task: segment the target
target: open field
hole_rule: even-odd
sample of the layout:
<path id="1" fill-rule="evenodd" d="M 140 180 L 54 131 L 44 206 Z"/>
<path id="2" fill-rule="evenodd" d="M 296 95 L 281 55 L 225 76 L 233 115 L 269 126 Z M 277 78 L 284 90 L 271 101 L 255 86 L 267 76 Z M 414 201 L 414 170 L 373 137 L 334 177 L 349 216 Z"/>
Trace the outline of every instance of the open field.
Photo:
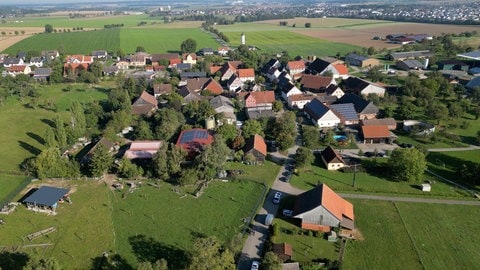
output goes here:
<path id="1" fill-rule="evenodd" d="M 471 234 L 480 228 L 475 218 L 480 214 L 480 208 L 471 206 L 400 203 L 384 202 L 377 201 L 350 200 L 354 204 L 357 228 L 361 231 L 365 240 L 348 242 L 343 265 L 345 269 L 403 269 L 470 269 L 475 268 L 477 263 L 480 258 L 480 254 L 476 246 L 480 240 L 478 234 Z"/>
<path id="2" fill-rule="evenodd" d="M 457 181 L 463 184 L 470 185 L 469 180 L 470 179 L 462 179 L 459 174 L 458 170 L 463 164 L 468 165 L 474 163 L 480 164 L 480 150 L 471 150 L 473 151 L 435 152 L 430 152 L 427 157 L 428 165 L 429 169 L 442 176 L 448 179 Z M 470 186 L 470 188 L 474 189 L 479 190 L 479 186 L 474 187 Z"/>
<path id="3" fill-rule="evenodd" d="M 18 183 L 22 182 L 25 178 L 27 176 L 19 175 L 14 175 L 2 173 L 0 173 L 0 207 L 2 206 L 1 202 L 5 196 L 9 195 L 12 191 L 13 192 L 18 185 Z"/>
<path id="4" fill-rule="evenodd" d="M 299 175 L 293 175 L 290 181 L 292 185 L 302 189 L 310 189 L 319 182 L 325 183 L 337 192 L 354 192 L 388 194 L 428 197 L 458 197 L 464 199 L 469 195 L 464 191 L 435 179 L 431 176 L 427 174 L 424 175 L 424 180 L 433 179 L 437 181 L 432 187 L 432 191 L 429 193 L 422 192 L 416 184 L 400 181 L 392 181 L 381 175 L 372 175 L 365 172 L 358 172 L 356 176 L 355 187 L 352 186 L 353 180 L 353 173 L 349 173 L 337 171 L 329 171 L 323 168 L 323 163 L 320 167 L 316 165 L 301 171 Z M 377 158 L 378 162 L 384 162 L 386 159 Z"/>

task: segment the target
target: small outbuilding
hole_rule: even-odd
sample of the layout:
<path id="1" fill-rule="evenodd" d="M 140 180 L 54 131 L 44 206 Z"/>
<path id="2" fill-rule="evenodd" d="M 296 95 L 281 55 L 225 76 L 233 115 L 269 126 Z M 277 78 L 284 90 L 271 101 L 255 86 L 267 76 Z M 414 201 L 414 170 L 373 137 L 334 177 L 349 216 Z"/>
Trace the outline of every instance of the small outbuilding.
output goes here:
<path id="1" fill-rule="evenodd" d="M 339 155 L 337 151 L 330 146 L 327 146 L 321 153 L 321 157 L 323 162 L 328 170 L 337 170 L 342 168 L 345 167 L 345 162 L 341 156 Z"/>
<path id="2" fill-rule="evenodd" d="M 431 185 L 427 183 L 421 185 L 422 189 L 422 191 L 426 192 L 430 192 L 431 190 Z"/>
<path id="3" fill-rule="evenodd" d="M 280 259 L 284 262 L 292 260 L 293 252 L 292 246 L 290 244 L 286 243 L 280 243 L 278 244 L 273 244 L 272 249 L 275 254 Z"/>
<path id="4" fill-rule="evenodd" d="M 29 210 L 40 212 L 55 213 L 56 208 L 59 201 L 63 201 L 64 198 L 68 198 L 69 189 L 60 188 L 47 186 L 43 186 L 38 189 L 33 192 L 33 193 L 23 200 Z"/>

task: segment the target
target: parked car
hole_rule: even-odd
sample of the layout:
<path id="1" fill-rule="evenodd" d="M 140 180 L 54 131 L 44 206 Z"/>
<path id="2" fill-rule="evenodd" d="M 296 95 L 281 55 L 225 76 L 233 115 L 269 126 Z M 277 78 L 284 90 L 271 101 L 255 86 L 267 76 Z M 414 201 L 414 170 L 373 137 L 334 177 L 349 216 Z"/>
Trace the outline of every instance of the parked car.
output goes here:
<path id="1" fill-rule="evenodd" d="M 401 143 L 399 146 L 403 148 L 413 148 L 413 145 L 411 144 L 405 143 Z"/>
<path id="2" fill-rule="evenodd" d="M 277 192 L 274 194 L 273 203 L 275 204 L 279 204 L 280 202 L 281 197 L 282 193 L 281 192 Z"/>
<path id="3" fill-rule="evenodd" d="M 260 263 L 257 261 L 253 261 L 251 266 L 251 270 L 258 270 L 259 268 Z"/>
<path id="4" fill-rule="evenodd" d="M 292 217 L 293 213 L 293 210 L 287 209 L 283 209 L 282 213 L 284 217 L 285 216 L 288 217 Z"/>
<path id="5" fill-rule="evenodd" d="M 366 157 L 374 157 L 375 155 L 375 153 L 373 152 L 365 152 L 364 155 Z"/>

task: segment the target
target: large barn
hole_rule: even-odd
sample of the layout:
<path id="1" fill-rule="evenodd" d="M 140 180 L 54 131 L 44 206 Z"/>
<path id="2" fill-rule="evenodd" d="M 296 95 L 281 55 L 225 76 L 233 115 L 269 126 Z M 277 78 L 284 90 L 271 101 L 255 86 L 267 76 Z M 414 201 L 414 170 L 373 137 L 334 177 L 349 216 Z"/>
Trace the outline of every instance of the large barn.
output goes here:
<path id="1" fill-rule="evenodd" d="M 47 186 L 42 186 L 27 197 L 23 201 L 26 205 L 28 209 L 38 212 L 45 212 L 50 214 L 54 214 L 57 207 L 59 201 L 62 201 L 68 197 L 69 190 L 67 189 Z"/>

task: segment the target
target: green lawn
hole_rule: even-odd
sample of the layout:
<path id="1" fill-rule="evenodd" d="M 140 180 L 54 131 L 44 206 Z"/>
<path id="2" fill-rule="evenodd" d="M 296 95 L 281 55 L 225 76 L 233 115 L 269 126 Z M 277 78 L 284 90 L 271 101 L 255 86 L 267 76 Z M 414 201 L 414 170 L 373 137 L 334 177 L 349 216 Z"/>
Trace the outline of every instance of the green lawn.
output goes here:
<path id="1" fill-rule="evenodd" d="M 19 205 L 13 214 L 2 216 L 6 223 L 0 227 L 0 237 L 3 246 L 13 246 L 52 243 L 49 248 L 26 248 L 21 250 L 30 254 L 35 253 L 47 257 L 54 257 L 67 269 L 86 269 L 90 267 L 90 258 L 101 256 L 102 252 L 114 249 L 115 233 L 112 221 L 112 206 L 111 201 L 112 193 L 101 182 L 61 181 L 62 186 L 66 186 L 77 190 L 71 194 L 72 204 L 60 203 L 56 216 L 51 216 L 26 210 L 23 205 Z M 22 239 L 27 235 L 53 226 L 57 227 L 57 231 L 46 236 L 30 241 Z"/>
<path id="2" fill-rule="evenodd" d="M 0 173 L 0 207 L 2 207 L 1 202 L 4 197 L 8 195 L 15 190 L 15 189 L 26 177 L 27 176 L 18 175 L 14 175 L 2 173 Z"/>
<path id="3" fill-rule="evenodd" d="M 431 193 L 425 193 L 420 190 L 417 185 L 406 182 L 398 182 L 389 180 L 386 176 L 379 175 L 379 176 L 369 174 L 366 172 L 360 172 L 356 174 L 355 187 L 352 186 L 353 180 L 353 173 L 349 173 L 338 171 L 328 171 L 322 167 L 316 166 L 312 166 L 306 169 L 300 171 L 300 175 L 293 175 L 290 181 L 292 185 L 302 189 L 310 189 L 319 182 L 325 183 L 337 192 L 352 192 L 371 193 L 388 194 L 429 197 L 463 197 L 468 195 L 465 192 L 442 182 L 438 180 L 433 184 Z M 433 179 L 433 177 L 426 174 L 424 179 Z M 378 162 L 385 162 L 386 159 L 378 158 Z"/>
<path id="4" fill-rule="evenodd" d="M 343 264 L 344 269 L 474 269 L 480 258 L 480 253 L 477 247 L 480 237 L 474 233 L 480 229 L 476 218 L 480 213 L 480 208 L 473 206 L 409 203 L 396 203 L 397 207 L 391 202 L 370 201 L 362 200 L 351 200 L 355 208 L 356 226 L 363 235 L 364 240 L 348 241 Z"/>
<path id="5" fill-rule="evenodd" d="M 227 169 L 243 170 L 246 173 L 239 175 L 237 179 L 240 180 L 255 181 L 260 183 L 264 183 L 266 186 L 270 187 L 275 179 L 281 167 L 270 161 L 266 161 L 264 165 L 244 165 L 240 163 L 236 162 L 231 162 L 227 163 Z"/>
<path id="6" fill-rule="evenodd" d="M 438 152 L 430 152 L 427 157 L 428 165 L 429 169 L 444 177 L 448 179 L 457 181 L 461 183 L 465 183 L 470 184 L 470 179 L 462 179 L 458 173 L 458 169 L 464 164 L 469 165 L 469 164 L 480 163 L 480 150 L 473 150 L 469 151 L 460 151 Z M 476 188 L 478 189 L 478 185 Z"/>

